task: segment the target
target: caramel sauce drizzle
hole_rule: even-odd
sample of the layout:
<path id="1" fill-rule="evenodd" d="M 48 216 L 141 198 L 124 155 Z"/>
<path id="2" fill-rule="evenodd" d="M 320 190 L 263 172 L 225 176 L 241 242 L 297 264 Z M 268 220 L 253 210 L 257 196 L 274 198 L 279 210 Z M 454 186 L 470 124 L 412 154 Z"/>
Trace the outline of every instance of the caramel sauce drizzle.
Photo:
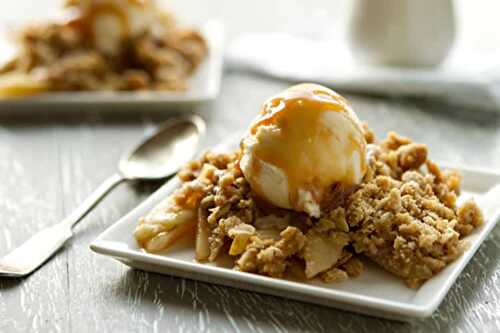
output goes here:
<path id="1" fill-rule="evenodd" d="M 253 148 L 257 161 L 251 166 L 256 177 L 261 169 L 259 160 L 280 168 L 287 177 L 289 189 L 289 200 L 295 210 L 303 211 L 303 207 L 299 207 L 299 189 L 309 191 L 316 202 L 320 203 L 325 189 L 337 183 L 344 185 L 352 185 L 357 182 L 355 171 L 336 157 L 327 155 L 336 149 L 332 145 L 340 141 L 339 134 L 331 130 L 320 118 L 324 112 L 334 112 L 346 118 L 351 127 L 349 131 L 348 144 L 339 153 L 350 158 L 355 151 L 359 154 L 362 174 L 366 171 L 365 152 L 366 143 L 359 123 L 350 116 L 352 112 L 348 103 L 343 97 L 320 86 L 305 84 L 293 87 L 281 94 L 265 102 L 257 119 L 251 124 L 250 131 L 254 136 L 262 126 L 273 125 L 280 129 L 269 142 L 265 139 Z M 352 131 L 359 131 L 360 136 L 354 136 Z M 255 192 L 262 196 L 259 188 L 254 188 Z"/>

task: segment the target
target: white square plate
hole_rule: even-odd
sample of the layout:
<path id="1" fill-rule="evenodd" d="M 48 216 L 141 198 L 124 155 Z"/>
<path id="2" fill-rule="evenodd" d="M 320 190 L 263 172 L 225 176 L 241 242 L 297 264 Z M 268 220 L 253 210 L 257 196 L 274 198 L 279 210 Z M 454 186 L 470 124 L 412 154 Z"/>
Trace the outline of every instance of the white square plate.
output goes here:
<path id="1" fill-rule="evenodd" d="M 188 81 L 188 90 L 184 92 L 157 92 L 149 91 L 127 92 L 50 92 L 34 96 L 20 98 L 0 99 L 0 107 L 1 113 L 10 112 L 31 112 L 49 108 L 56 111 L 71 113 L 76 109 L 103 111 L 137 112 L 144 111 L 171 111 L 193 106 L 212 101 L 218 96 L 223 65 L 224 47 L 224 27 L 219 21 L 208 21 L 198 28 L 207 41 L 209 49 L 208 56 Z M 4 50 L 7 46 L 1 45 L 0 50 Z"/>
<path id="2" fill-rule="evenodd" d="M 210 264 L 202 264 L 194 261 L 194 247 L 193 240 L 178 244 L 164 254 L 158 255 L 146 253 L 138 247 L 132 234 L 140 217 L 144 215 L 180 185 L 178 178 L 173 178 L 140 205 L 101 234 L 91 245 L 92 251 L 112 257 L 134 268 L 213 283 L 285 297 L 302 301 L 315 303 L 370 315 L 400 320 L 428 317 L 435 311 L 454 282 L 485 238 L 495 225 L 500 216 L 500 187 L 486 194 L 495 184 L 500 183 L 500 174 L 486 171 L 466 168 L 459 168 L 463 174 L 463 192 L 459 199 L 461 201 L 473 196 L 484 211 L 487 222 L 467 237 L 471 246 L 465 253 L 436 276 L 417 289 L 410 289 L 398 278 L 386 272 L 377 266 L 366 261 L 365 271 L 357 278 L 353 278 L 341 283 L 326 284 L 318 281 L 303 283 L 240 272 Z"/>

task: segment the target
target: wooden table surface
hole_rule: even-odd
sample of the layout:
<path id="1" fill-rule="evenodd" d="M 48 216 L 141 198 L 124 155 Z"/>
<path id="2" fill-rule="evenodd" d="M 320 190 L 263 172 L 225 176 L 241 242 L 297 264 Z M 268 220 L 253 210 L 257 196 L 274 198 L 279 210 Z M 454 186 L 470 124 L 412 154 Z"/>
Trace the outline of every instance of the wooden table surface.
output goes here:
<path id="1" fill-rule="evenodd" d="M 465 332 L 493 332 L 500 327 L 500 227 L 496 227 L 460 276 L 436 313 L 429 319 L 407 323 L 401 323 L 359 315 L 329 308 L 203 283 L 133 270 L 111 259 L 92 253 L 87 246 L 97 235 L 147 197 L 155 189 L 154 185 L 128 185 L 118 187 L 78 228 L 76 236 L 55 258 L 30 277 L 22 280 L 0 279 L 0 332 L 90 332 L 94 331 L 185 332 L 323 332 L 421 332 L 442 331 Z M 103 180 L 114 171 L 121 152 L 139 139 L 166 117 L 143 114 L 138 110 L 137 115 L 128 117 L 83 112 L 71 117 L 54 116 L 48 111 L 32 117 L 1 117 L 0 122 L 0 254 L 7 252 L 37 230 L 59 221 L 75 207 Z M 360 118 L 369 122 L 379 136 L 393 129 L 429 145 L 432 157 L 440 160 L 496 169 L 500 169 L 500 141 L 499 118 L 495 115 L 425 102 L 347 94 Z M 167 1 L 180 16 L 195 21 L 216 17 L 225 23 L 230 40 L 239 33 L 247 31 L 288 31 L 309 33 L 315 29 L 315 17 L 329 17 L 335 22 L 347 17 L 347 3 L 336 1 L 233 1 L 229 0 L 195 1 Z M 233 131 L 244 127 L 256 113 L 262 100 L 291 84 L 248 73 L 225 71 L 220 96 L 212 106 L 196 109 L 208 122 L 207 146 L 214 144 Z M 0 18 L 3 22 L 24 21 L 49 14 L 58 6 L 58 1 L 17 0 L 0 4 Z M 471 45 L 486 45 L 483 37 L 498 25 L 493 11 L 488 9 L 495 1 L 481 1 L 482 5 L 461 10 L 468 14 L 465 26 L 473 27 L 482 33 L 462 32 L 471 38 Z"/>

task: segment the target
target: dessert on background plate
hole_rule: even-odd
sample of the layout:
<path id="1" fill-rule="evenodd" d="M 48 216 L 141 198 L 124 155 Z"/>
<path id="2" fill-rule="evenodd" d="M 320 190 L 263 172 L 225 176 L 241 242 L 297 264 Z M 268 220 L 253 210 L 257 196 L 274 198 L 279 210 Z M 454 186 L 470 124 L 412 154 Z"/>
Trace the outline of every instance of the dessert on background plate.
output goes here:
<path id="1" fill-rule="evenodd" d="M 361 124 L 348 102 L 334 91 L 316 84 L 301 84 L 292 87 L 266 101 L 257 117 L 250 125 L 237 150 L 228 154 L 207 152 L 187 165 L 178 175 L 183 185 L 141 219 L 134 233 L 137 242 L 146 252 L 157 253 L 165 251 L 183 237 L 195 237 L 195 258 L 199 261 L 215 262 L 222 257 L 229 257 L 234 269 L 273 277 L 306 280 L 317 278 L 325 282 L 342 281 L 362 274 L 363 268 L 361 257 L 366 257 L 390 272 L 402 278 L 409 287 L 417 287 L 439 272 L 467 249 L 466 235 L 484 222 L 482 212 L 473 201 L 467 201 L 458 208 L 456 201 L 460 191 L 460 174 L 453 170 L 442 170 L 428 158 L 427 147 L 392 132 L 378 142 L 368 126 Z"/>
<path id="2" fill-rule="evenodd" d="M 0 68 L 0 96 L 9 97 L 32 95 L 50 91 L 126 91 L 145 90 L 182 92 L 188 88 L 188 79 L 207 56 L 208 48 L 205 39 L 195 30 L 178 26 L 171 14 L 160 9 L 153 0 L 67 0 L 64 20 L 29 26 L 18 33 L 18 51 L 16 57 Z"/>

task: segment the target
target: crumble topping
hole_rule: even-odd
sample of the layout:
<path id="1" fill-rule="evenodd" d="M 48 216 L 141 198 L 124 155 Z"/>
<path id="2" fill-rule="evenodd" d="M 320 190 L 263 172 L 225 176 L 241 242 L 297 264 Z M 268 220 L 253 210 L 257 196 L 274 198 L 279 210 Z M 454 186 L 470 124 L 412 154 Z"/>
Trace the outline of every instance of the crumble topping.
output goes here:
<path id="1" fill-rule="evenodd" d="M 252 237 L 251 242 L 236 263 L 236 268 L 242 271 L 253 272 L 274 277 L 282 277 L 286 269 L 289 264 L 288 260 L 299 252 L 305 246 L 306 238 L 298 228 L 289 226 L 280 233 L 280 239 L 276 241 L 272 239 L 262 239 L 258 237 Z"/>
<path id="2" fill-rule="evenodd" d="M 471 200 L 457 209 L 456 202 L 461 176 L 455 171 L 442 171 L 432 162 L 427 159 L 427 149 L 425 145 L 413 143 L 409 139 L 390 132 L 388 137 L 378 145 L 369 165 L 369 170 L 359 188 L 350 196 L 347 208 L 347 221 L 352 231 L 353 246 L 357 253 L 364 254 L 388 271 L 403 278 L 409 287 L 416 287 L 430 278 L 463 253 L 467 246 L 462 237 L 466 235 L 474 228 L 483 223 L 483 217 L 477 205 Z M 427 166 L 427 171 L 419 170 L 423 165 Z"/>
<path id="3" fill-rule="evenodd" d="M 239 152 L 228 154 L 204 153 L 200 159 L 190 162 L 178 175 L 183 184 L 171 197 L 157 208 L 165 212 L 195 211 L 196 235 L 196 260 L 213 262 L 224 252 L 234 259 L 234 269 L 241 271 L 282 278 L 296 277 L 302 280 L 317 278 L 325 283 L 338 282 L 359 276 L 364 268 L 360 257 L 365 256 L 386 270 L 401 277 L 409 287 L 417 287 L 436 274 L 465 251 L 468 243 L 462 238 L 484 223 L 482 213 L 472 199 L 457 208 L 456 201 L 459 194 L 461 177 L 457 171 L 441 169 L 428 158 L 427 147 L 391 132 L 384 141 L 376 142 L 373 132 L 365 125 L 365 136 L 368 143 L 368 170 L 361 184 L 355 188 L 332 187 L 321 207 L 321 216 L 317 218 L 293 211 L 274 207 L 259 200 L 243 176 L 238 164 Z M 154 210 L 141 220 L 136 230 L 136 237 L 140 245 L 150 252 L 149 242 L 160 235 L 172 233 L 169 223 L 154 223 Z"/>

